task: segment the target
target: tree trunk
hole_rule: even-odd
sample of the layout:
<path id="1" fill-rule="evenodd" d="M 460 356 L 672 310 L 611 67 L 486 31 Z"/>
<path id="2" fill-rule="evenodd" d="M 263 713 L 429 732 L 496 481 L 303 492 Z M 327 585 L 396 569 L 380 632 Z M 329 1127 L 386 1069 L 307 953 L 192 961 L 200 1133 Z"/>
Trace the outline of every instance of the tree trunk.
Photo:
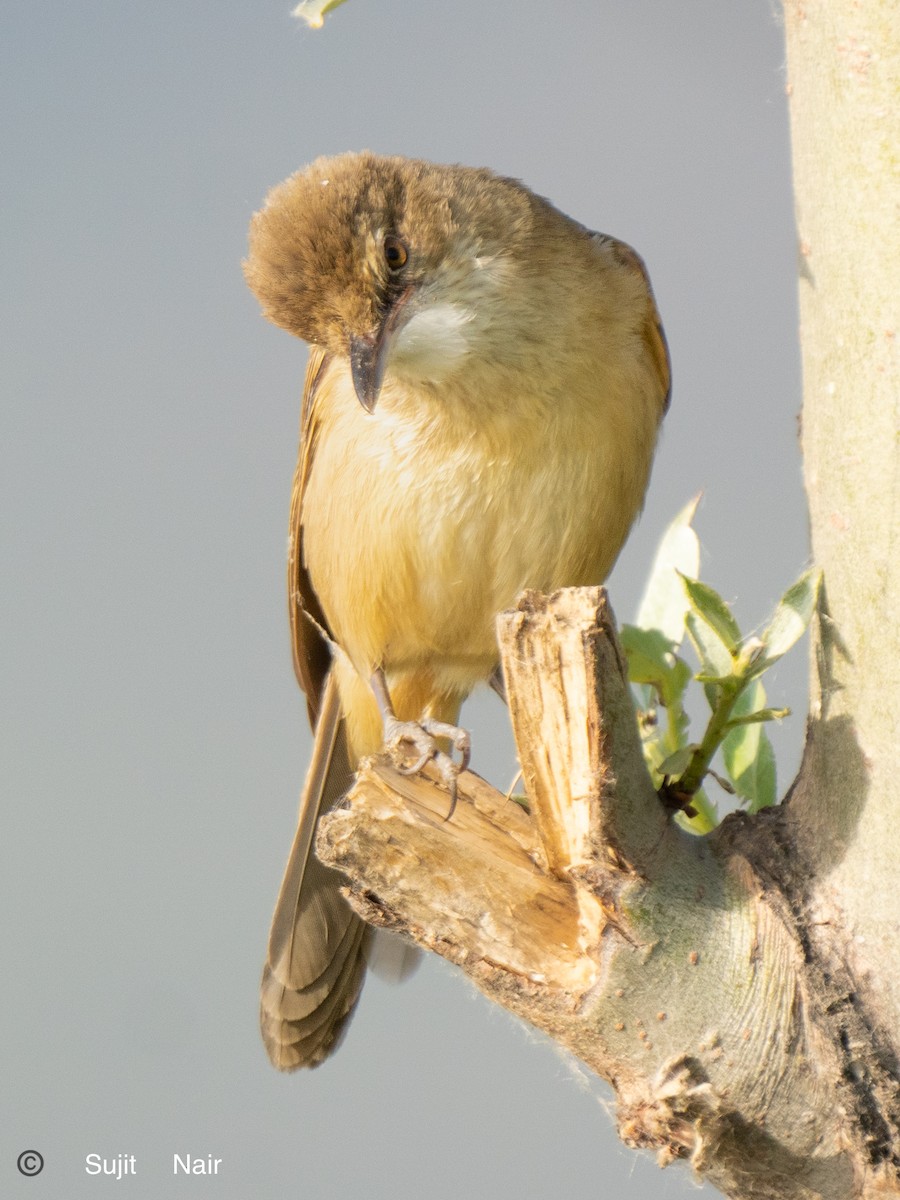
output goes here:
<path id="1" fill-rule="evenodd" d="M 812 699 L 805 760 L 784 804 L 753 817 L 736 813 L 705 839 L 683 833 L 662 808 L 644 768 L 622 656 L 602 588 L 527 595 L 498 622 L 510 707 L 530 812 L 470 774 L 461 777 L 458 808 L 448 822 L 449 799 L 431 771 L 407 778 L 381 758 L 365 764 L 347 804 L 321 821 L 318 855 L 348 875 L 350 900 L 368 921 L 397 929 L 460 965 L 488 995 L 546 1032 L 614 1085 L 620 1133 L 627 1143 L 655 1148 L 662 1164 L 682 1158 L 732 1198 L 900 1196 L 900 891 L 895 881 L 900 845 L 895 758 L 900 746 L 900 552 L 896 535 L 900 501 L 900 425 L 895 306 L 900 272 L 897 230 L 898 12 L 895 0 L 790 0 L 785 10 L 801 265 L 801 305 L 804 376 L 803 442 L 815 564 L 824 570 L 825 587 L 813 640 Z"/>

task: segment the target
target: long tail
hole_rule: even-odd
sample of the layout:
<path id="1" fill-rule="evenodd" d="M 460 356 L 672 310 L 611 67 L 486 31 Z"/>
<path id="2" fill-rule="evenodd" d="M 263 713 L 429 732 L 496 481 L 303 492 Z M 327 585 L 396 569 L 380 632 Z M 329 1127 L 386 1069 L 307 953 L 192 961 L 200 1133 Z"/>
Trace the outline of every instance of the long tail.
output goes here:
<path id="1" fill-rule="evenodd" d="M 338 889 L 346 883 L 340 874 L 322 865 L 310 851 L 318 818 L 345 794 L 353 777 L 334 669 L 325 686 L 310 765 L 301 798 L 298 825 L 274 913 L 261 987 L 260 1021 L 263 1040 L 273 1065 L 284 1071 L 317 1066 L 337 1047 L 358 999 L 365 971 L 365 950 L 371 931 L 350 908 Z"/>

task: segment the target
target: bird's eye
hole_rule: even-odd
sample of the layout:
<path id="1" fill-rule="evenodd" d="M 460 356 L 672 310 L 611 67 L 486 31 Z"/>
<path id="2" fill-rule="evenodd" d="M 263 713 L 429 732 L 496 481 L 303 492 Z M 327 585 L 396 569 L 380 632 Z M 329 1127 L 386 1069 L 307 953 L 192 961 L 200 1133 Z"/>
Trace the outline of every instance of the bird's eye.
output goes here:
<path id="1" fill-rule="evenodd" d="M 409 256 L 407 247 L 397 236 L 389 235 L 383 240 L 383 252 L 386 263 L 390 271 L 398 271 L 406 265 Z"/>

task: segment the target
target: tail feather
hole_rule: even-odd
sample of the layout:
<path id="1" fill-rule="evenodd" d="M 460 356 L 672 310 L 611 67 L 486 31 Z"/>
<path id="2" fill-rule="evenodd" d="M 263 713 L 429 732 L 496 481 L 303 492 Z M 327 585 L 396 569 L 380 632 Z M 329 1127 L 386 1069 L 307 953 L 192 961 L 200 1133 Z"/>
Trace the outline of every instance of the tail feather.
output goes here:
<path id="1" fill-rule="evenodd" d="M 262 981 L 260 1022 L 263 1039 L 272 1063 L 282 1071 L 318 1065 L 335 1049 L 358 999 L 365 972 L 365 948 L 371 933 L 339 892 L 345 881 L 339 873 L 321 864 L 311 852 L 317 819 L 345 794 L 353 778 L 337 686 L 332 672 L 324 688 L 311 762 L 301 798 L 298 825 L 274 913 Z"/>
<path id="2" fill-rule="evenodd" d="M 266 1010 L 264 999 L 261 1011 L 261 1029 L 271 1061 L 279 1069 L 288 1071 L 304 1067 L 315 1067 L 327 1058 L 340 1044 L 359 995 L 365 970 L 365 961 L 361 946 L 370 936 L 364 927 L 353 931 L 352 942 L 341 961 L 341 970 L 331 990 L 320 1004 L 307 1016 L 298 1020 L 288 1019 L 284 1014 L 274 1015 Z"/>

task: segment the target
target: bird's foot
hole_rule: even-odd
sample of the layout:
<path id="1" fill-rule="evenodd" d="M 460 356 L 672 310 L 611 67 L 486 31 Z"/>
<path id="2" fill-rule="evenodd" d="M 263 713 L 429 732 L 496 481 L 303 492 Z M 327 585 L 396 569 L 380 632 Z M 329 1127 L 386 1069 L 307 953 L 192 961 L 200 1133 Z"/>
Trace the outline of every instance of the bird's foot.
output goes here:
<path id="1" fill-rule="evenodd" d="M 385 721 L 385 747 L 394 759 L 402 774 L 416 774 L 428 761 L 433 760 L 450 794 L 451 802 L 447 820 L 453 815 L 457 801 L 457 779 L 459 774 L 467 768 L 470 759 L 471 745 L 470 735 L 467 731 L 456 726 L 425 716 L 418 722 L 402 721 L 390 715 Z M 444 739 L 450 743 L 450 754 L 440 748 L 439 739 Z M 418 756 L 411 762 L 405 761 L 410 757 L 409 744 L 412 748 L 412 752 Z M 460 754 L 459 762 L 453 756 L 454 751 Z"/>

